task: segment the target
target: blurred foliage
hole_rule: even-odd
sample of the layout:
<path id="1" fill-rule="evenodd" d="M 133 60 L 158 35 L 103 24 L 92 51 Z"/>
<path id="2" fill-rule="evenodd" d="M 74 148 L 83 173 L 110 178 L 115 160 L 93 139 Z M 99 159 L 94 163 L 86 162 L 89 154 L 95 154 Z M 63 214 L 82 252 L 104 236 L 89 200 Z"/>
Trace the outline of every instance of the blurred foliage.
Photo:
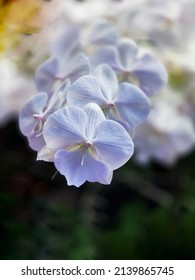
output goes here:
<path id="1" fill-rule="evenodd" d="M 0 184 L 0 224 L 1 234 L 0 249 L 1 259 L 195 259 L 195 174 L 194 170 L 195 152 L 189 155 L 179 161 L 175 167 L 167 168 L 153 163 L 149 166 L 139 166 L 132 159 L 124 167 L 114 172 L 113 183 L 109 186 L 87 183 L 80 188 L 66 186 L 66 179 L 58 174 L 52 179 L 55 172 L 53 164 L 42 162 L 36 162 L 36 154 L 29 149 L 25 140 L 18 131 L 17 123 L 13 121 L 0 130 L 0 165 L 1 169 Z"/>

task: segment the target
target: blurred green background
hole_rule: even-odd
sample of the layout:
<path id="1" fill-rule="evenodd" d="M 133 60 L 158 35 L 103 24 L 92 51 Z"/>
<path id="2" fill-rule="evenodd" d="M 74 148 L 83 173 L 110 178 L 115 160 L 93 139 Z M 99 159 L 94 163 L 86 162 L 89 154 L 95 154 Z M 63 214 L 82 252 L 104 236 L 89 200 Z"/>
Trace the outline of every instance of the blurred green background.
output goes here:
<path id="1" fill-rule="evenodd" d="M 58 173 L 52 180 L 55 170 L 53 164 L 40 161 L 36 162 L 36 153 L 29 149 L 26 140 L 19 132 L 17 121 L 10 121 L 5 127 L 0 129 L 0 163 L 1 167 L 0 186 L 0 230 L 1 234 L 0 245 L 1 259 L 114 259 L 195 259 L 195 152 L 182 159 L 172 168 L 168 168 L 152 163 L 146 167 L 139 167 L 132 159 L 122 168 L 114 172 L 114 177 L 111 186 L 88 183 L 79 188 L 67 186 L 65 178 Z"/>

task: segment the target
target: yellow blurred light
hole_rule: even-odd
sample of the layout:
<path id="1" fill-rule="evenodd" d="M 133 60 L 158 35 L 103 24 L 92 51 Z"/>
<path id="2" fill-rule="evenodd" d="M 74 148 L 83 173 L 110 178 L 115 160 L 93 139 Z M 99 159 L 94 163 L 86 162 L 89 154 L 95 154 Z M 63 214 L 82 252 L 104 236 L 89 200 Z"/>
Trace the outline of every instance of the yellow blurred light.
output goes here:
<path id="1" fill-rule="evenodd" d="M 21 39 L 21 34 L 31 34 L 37 31 L 39 27 L 38 22 L 36 17 L 41 7 L 42 0 L 8 0 L 6 1 L 0 0 L 0 52 L 4 51 L 18 44 Z"/>

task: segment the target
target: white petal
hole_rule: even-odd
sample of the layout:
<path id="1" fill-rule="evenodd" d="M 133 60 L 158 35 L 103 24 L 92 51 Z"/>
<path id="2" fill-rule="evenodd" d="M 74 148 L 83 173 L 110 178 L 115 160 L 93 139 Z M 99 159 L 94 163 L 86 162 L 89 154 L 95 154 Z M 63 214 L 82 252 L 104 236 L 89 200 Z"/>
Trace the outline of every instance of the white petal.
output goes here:
<path id="1" fill-rule="evenodd" d="M 37 156 L 37 160 L 43 160 L 48 162 L 52 162 L 54 159 L 54 152 L 50 150 L 47 146 L 45 146 L 38 152 Z"/>

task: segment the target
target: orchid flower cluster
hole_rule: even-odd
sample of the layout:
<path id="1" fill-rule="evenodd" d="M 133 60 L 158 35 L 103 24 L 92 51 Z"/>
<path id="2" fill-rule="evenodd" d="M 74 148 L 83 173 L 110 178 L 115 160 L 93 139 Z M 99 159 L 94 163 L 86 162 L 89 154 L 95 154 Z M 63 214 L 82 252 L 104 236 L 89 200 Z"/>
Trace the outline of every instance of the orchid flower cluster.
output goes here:
<path id="1" fill-rule="evenodd" d="M 57 35 L 50 48 L 50 56 L 37 69 L 35 73 L 35 81 L 37 92 L 23 107 L 19 116 L 19 124 L 21 132 L 27 137 L 30 147 L 37 152 L 37 160 L 53 162 L 57 170 L 66 177 L 68 185 L 81 186 L 85 181 L 94 182 L 99 182 L 103 184 L 110 184 L 114 171 L 126 163 L 134 153 L 134 146 L 132 138 L 134 129 L 145 120 L 150 111 L 150 97 L 160 92 L 167 82 L 167 74 L 165 69 L 162 65 L 152 54 L 141 52 L 135 42 L 127 38 L 119 38 L 113 26 L 107 22 L 101 22 L 90 29 L 86 29 L 75 25 L 71 25 Z"/>
<path id="2" fill-rule="evenodd" d="M 134 138 L 135 146 L 135 158 L 139 164 L 147 164 L 154 161 L 169 167 L 174 166 L 179 158 L 188 154 L 195 148 L 195 125 L 194 110 L 195 106 L 194 91 L 195 87 L 194 80 L 194 46 L 195 38 L 193 28 L 195 21 L 194 15 L 195 5 L 195 0 L 174 0 L 172 1 L 146 0 L 141 1 L 125 11 L 118 18 L 117 24 L 120 26 L 120 32 L 128 34 L 133 38 L 141 42 L 154 51 L 164 64 L 169 74 L 169 84 L 159 97 L 153 100 L 153 107 L 149 117 L 135 132 Z M 185 44 L 182 43 L 185 38 Z"/>

